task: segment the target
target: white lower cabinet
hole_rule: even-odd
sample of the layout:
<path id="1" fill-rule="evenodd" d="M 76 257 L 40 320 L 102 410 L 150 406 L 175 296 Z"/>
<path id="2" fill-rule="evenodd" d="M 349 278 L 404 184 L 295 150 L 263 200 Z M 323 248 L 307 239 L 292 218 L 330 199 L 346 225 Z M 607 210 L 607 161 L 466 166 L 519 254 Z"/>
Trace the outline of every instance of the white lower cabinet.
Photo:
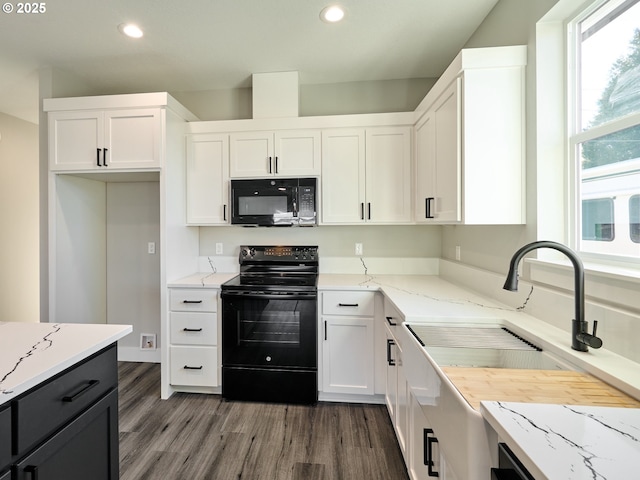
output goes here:
<path id="1" fill-rule="evenodd" d="M 403 360 L 403 351 L 402 342 L 397 334 L 397 330 L 401 325 L 403 318 L 397 309 L 385 298 L 384 306 L 386 343 L 386 371 L 387 375 L 386 384 L 385 400 L 399 445 L 406 463 L 408 463 L 409 413 L 409 398 L 408 385 Z"/>
<path id="2" fill-rule="evenodd" d="M 409 421 L 410 428 L 409 435 L 409 453 L 407 461 L 407 467 L 411 480 L 417 480 L 426 479 L 436 477 L 440 479 L 451 480 L 457 480 L 454 475 L 441 452 L 436 434 L 430 425 L 413 393 L 410 390 L 409 395 L 410 408 Z"/>
<path id="3" fill-rule="evenodd" d="M 321 391 L 327 393 L 373 395 L 375 379 L 374 360 L 375 356 L 374 347 L 375 330 L 374 313 L 375 292 L 322 292 L 322 313 L 320 325 L 320 333 L 322 353 L 322 370 Z"/>
<path id="4" fill-rule="evenodd" d="M 203 388 L 207 389 L 220 386 L 220 352 L 218 346 L 218 330 L 217 311 L 218 291 L 214 289 L 195 289 L 171 288 L 169 294 L 169 303 L 170 307 L 169 318 L 169 367 L 170 385 L 175 390 L 195 391 L 193 389 Z"/>

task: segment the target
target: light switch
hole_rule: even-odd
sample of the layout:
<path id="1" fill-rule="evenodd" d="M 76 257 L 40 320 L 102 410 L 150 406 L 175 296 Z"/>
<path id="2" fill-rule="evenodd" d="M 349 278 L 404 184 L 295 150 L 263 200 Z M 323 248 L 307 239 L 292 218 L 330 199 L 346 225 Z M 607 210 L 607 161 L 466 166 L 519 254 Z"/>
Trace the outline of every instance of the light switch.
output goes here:
<path id="1" fill-rule="evenodd" d="M 148 242 L 148 254 L 155 254 L 156 252 L 156 247 L 155 242 Z"/>

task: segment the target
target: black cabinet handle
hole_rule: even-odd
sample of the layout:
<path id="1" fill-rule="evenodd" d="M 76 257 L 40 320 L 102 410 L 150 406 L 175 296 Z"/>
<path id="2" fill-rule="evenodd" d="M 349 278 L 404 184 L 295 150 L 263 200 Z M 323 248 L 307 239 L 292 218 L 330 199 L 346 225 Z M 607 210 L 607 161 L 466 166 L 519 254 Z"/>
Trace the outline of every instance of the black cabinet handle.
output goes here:
<path id="1" fill-rule="evenodd" d="M 188 370 L 202 370 L 203 368 L 203 366 L 194 367 L 186 365 L 183 368 L 183 369 Z"/>
<path id="2" fill-rule="evenodd" d="M 223 220 L 226 221 L 227 221 L 227 206 L 225 203 L 223 206 Z"/>
<path id="3" fill-rule="evenodd" d="M 387 321 L 390 326 L 395 326 L 398 324 L 392 321 L 394 317 L 388 316 L 385 317 Z"/>
<path id="4" fill-rule="evenodd" d="M 278 158 L 277 156 L 273 157 L 275 158 L 275 172 L 276 174 L 280 173 L 278 171 Z"/>
<path id="5" fill-rule="evenodd" d="M 326 342 L 327 338 L 327 321 L 324 321 L 324 339 Z"/>
<path id="6" fill-rule="evenodd" d="M 365 203 L 361 202 L 361 220 L 364 220 L 364 204 Z"/>
<path id="7" fill-rule="evenodd" d="M 62 399 L 63 402 L 72 402 L 80 397 L 99 384 L 99 380 L 92 380 L 73 393 L 65 396 Z"/>
<path id="8" fill-rule="evenodd" d="M 273 173 L 272 172 L 272 157 L 268 157 L 269 165 L 269 174 Z"/>
<path id="9" fill-rule="evenodd" d="M 339 303 L 338 306 L 341 307 L 357 307 L 360 305 L 357 303 Z"/>
<path id="10" fill-rule="evenodd" d="M 429 219 L 433 219 L 434 217 L 431 212 L 431 202 L 436 199 L 434 198 L 436 197 L 429 197 L 425 198 L 425 218 Z"/>
<path id="11" fill-rule="evenodd" d="M 101 167 L 100 158 L 101 150 L 102 150 L 101 148 L 97 148 L 97 160 L 96 162 L 98 167 Z"/>
<path id="12" fill-rule="evenodd" d="M 367 205 L 368 206 L 368 210 L 367 219 L 370 220 L 371 218 L 371 204 L 369 201 Z"/>
<path id="13" fill-rule="evenodd" d="M 103 155 L 103 166 L 105 167 L 109 166 L 107 164 L 107 155 L 108 149 L 106 148 L 104 148 Z"/>
<path id="14" fill-rule="evenodd" d="M 394 366 L 396 365 L 395 360 L 391 358 L 391 347 L 396 344 L 395 343 L 393 339 L 387 339 L 387 362 L 389 366 Z"/>
<path id="15" fill-rule="evenodd" d="M 183 331 L 186 332 L 199 332 L 203 331 L 203 328 L 191 329 L 193 328 L 183 328 Z"/>
<path id="16" fill-rule="evenodd" d="M 38 480 L 38 467 L 33 465 L 30 465 L 25 467 L 24 472 L 30 475 L 31 479 L 32 480 Z"/>
<path id="17" fill-rule="evenodd" d="M 199 304 L 203 302 L 202 300 L 183 300 L 183 303 L 186 304 Z"/>
<path id="18" fill-rule="evenodd" d="M 423 455 L 424 465 L 428 466 L 428 476 L 433 477 L 439 477 L 439 473 L 433 469 L 434 465 L 432 448 L 434 443 L 438 443 L 438 439 L 434 436 L 431 436 L 435 433 L 432 429 L 428 428 L 423 430 L 424 441 L 423 446 L 424 450 Z"/>

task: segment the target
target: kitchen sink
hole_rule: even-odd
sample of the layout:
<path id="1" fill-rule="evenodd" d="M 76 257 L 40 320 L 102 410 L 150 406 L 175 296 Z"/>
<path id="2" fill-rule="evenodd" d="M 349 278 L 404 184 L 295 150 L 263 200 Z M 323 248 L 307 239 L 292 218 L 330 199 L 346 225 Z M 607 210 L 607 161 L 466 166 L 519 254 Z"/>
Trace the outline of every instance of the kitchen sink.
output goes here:
<path id="1" fill-rule="evenodd" d="M 500 324 L 466 325 L 442 325 L 410 324 L 406 326 L 437 365 L 444 366 L 490 368 L 528 369 L 547 370 L 570 370 L 569 366 L 530 342 L 524 339 Z"/>
<path id="2" fill-rule="evenodd" d="M 425 346 L 425 350 L 438 365 L 442 367 L 446 366 L 488 368 L 530 369 L 541 370 L 572 370 L 569 366 L 550 354 L 546 352 L 533 349 L 529 350 L 515 350 L 483 348 L 453 347 L 433 347 Z"/>

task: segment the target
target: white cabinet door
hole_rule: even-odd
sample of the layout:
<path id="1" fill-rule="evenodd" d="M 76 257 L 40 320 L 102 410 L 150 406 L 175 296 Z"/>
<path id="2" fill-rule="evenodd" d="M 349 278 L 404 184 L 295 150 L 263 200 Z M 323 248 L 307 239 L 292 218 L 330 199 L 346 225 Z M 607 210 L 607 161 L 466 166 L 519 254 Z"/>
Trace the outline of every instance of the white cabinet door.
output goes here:
<path id="1" fill-rule="evenodd" d="M 409 410 L 409 404 L 408 387 L 405 370 L 403 364 L 403 356 L 402 347 L 399 343 L 396 345 L 397 351 L 396 369 L 397 371 L 397 392 L 396 415 L 396 433 L 397 439 L 406 462 L 407 461 L 408 447 Z"/>
<path id="2" fill-rule="evenodd" d="M 374 391 L 374 330 L 373 317 L 355 317 L 323 316 L 324 333 L 323 352 L 323 392 L 333 393 L 360 394 L 372 395 Z"/>
<path id="3" fill-rule="evenodd" d="M 364 129 L 331 129 L 322 131 L 322 201 L 321 222 L 327 224 L 364 223 L 365 190 L 365 134 Z"/>
<path id="4" fill-rule="evenodd" d="M 207 134 L 190 137 L 187 142 L 187 223 L 191 225 L 221 225 L 228 224 L 229 218 L 229 139 L 228 135 Z"/>
<path id="5" fill-rule="evenodd" d="M 461 164 L 460 121 L 460 80 L 459 78 L 445 90 L 440 99 L 436 104 L 433 111 L 435 131 L 435 164 L 433 170 L 434 180 L 432 184 L 433 188 L 431 210 L 435 222 L 461 222 Z"/>
<path id="6" fill-rule="evenodd" d="M 230 134 L 230 178 L 246 178 L 272 176 L 319 176 L 321 171 L 320 134 L 319 130 L 294 130 L 288 131 L 241 132 Z"/>
<path id="7" fill-rule="evenodd" d="M 412 221 L 411 199 L 411 127 L 383 127 L 366 129 L 366 202 L 365 215 L 367 222 L 376 223 L 406 223 Z"/>
<path id="8" fill-rule="evenodd" d="M 273 132 L 239 132 L 230 135 L 230 178 L 262 177 L 274 174 L 274 137 Z"/>
<path id="9" fill-rule="evenodd" d="M 162 132 L 162 112 L 160 108 L 145 108 L 139 109 L 49 112 L 49 145 L 50 169 L 54 171 L 72 170 L 83 171 L 94 171 L 108 169 L 135 169 L 160 167 L 163 147 Z"/>
<path id="10" fill-rule="evenodd" d="M 386 329 L 386 343 L 387 351 L 386 382 L 385 401 L 394 429 L 396 428 L 397 410 L 397 374 L 398 352 L 397 345 L 394 337 L 387 327 Z"/>
<path id="11" fill-rule="evenodd" d="M 67 170 L 72 169 L 82 170 L 98 168 L 97 161 L 102 162 L 102 153 L 97 149 L 102 148 L 104 133 L 104 119 L 101 111 L 88 111 L 54 112 L 49 113 L 48 117 L 49 161 L 51 170 Z"/>
<path id="12" fill-rule="evenodd" d="M 433 209 L 434 205 L 436 187 L 435 170 L 435 144 L 436 144 L 434 116 L 432 112 L 427 112 L 416 125 L 415 134 L 416 179 L 415 182 L 416 196 L 415 219 L 416 223 L 428 223 L 433 222 L 434 217 L 434 213 Z"/>
<path id="13" fill-rule="evenodd" d="M 319 176 L 321 173 L 321 135 L 319 130 L 295 130 L 291 131 L 279 131 L 275 132 L 275 151 L 274 174 L 284 176 Z"/>
<path id="14" fill-rule="evenodd" d="M 162 137 L 162 113 L 160 108 L 146 108 L 144 109 L 133 109 L 105 111 L 105 151 L 103 159 L 104 166 L 115 168 L 139 168 L 160 167 L 161 161 Z"/>

